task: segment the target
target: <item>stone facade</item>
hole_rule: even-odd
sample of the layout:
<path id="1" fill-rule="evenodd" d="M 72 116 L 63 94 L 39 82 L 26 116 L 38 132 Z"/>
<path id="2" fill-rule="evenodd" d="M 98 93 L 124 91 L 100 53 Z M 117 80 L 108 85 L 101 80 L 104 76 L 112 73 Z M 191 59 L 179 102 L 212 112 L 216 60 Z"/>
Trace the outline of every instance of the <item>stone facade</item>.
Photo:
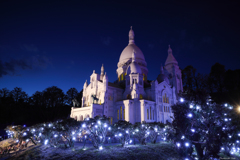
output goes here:
<path id="1" fill-rule="evenodd" d="M 71 113 L 70 117 L 80 121 L 88 117 L 92 118 L 98 115 L 102 116 L 103 115 L 110 117 L 110 123 L 116 122 L 119 120 L 125 120 L 131 123 L 146 121 L 147 122 L 161 122 L 166 123 L 167 120 L 171 122 L 173 115 L 171 108 L 172 105 L 177 103 L 178 93 L 182 91 L 182 75 L 177 62 L 172 53 L 172 50 L 169 45 L 167 60 L 164 67 L 161 66 L 160 73 L 154 81 L 147 81 L 148 68 L 142 51 L 135 45 L 134 38 L 134 33 L 132 29 L 129 32 L 129 44 L 123 51 L 120 56 L 117 69 L 118 81 L 115 83 L 108 82 L 108 77 L 106 73 L 104 75 L 104 66 L 101 67 L 101 74 L 97 74 L 94 70 L 90 78 L 90 83 L 85 82 L 83 86 L 83 94 L 81 108 L 72 107 Z"/>

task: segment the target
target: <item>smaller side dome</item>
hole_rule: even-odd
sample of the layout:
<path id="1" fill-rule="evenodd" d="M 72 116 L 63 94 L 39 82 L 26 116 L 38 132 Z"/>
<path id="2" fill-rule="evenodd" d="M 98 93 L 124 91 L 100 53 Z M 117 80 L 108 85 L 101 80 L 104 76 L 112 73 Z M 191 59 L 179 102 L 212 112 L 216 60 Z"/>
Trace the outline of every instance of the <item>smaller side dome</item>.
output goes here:
<path id="1" fill-rule="evenodd" d="M 136 60 L 136 57 L 134 49 L 132 55 L 132 60 L 131 65 L 130 63 L 127 69 L 127 74 L 133 74 L 131 73 L 136 74 L 138 74 L 136 73 L 141 74 L 142 74 L 142 72 L 141 68 L 135 60 Z"/>

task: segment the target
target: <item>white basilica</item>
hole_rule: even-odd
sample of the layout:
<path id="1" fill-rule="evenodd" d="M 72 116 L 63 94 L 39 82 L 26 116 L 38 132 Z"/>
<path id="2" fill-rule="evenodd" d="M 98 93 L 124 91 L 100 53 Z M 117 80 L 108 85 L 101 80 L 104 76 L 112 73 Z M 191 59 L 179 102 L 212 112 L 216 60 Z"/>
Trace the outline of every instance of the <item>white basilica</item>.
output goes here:
<path id="1" fill-rule="evenodd" d="M 148 70 L 146 61 L 142 52 L 136 45 L 134 39 L 134 32 L 131 27 L 129 33 L 129 44 L 125 47 L 120 56 L 117 69 L 118 81 L 114 83 L 108 82 L 108 77 L 104 71 L 104 66 L 101 67 L 101 74 L 97 74 L 94 70 L 90 78 L 90 83 L 85 82 L 83 86 L 83 94 L 81 107 L 72 107 L 71 113 L 70 117 L 80 121 L 87 117 L 93 118 L 98 115 L 102 116 L 103 115 L 110 117 L 110 122 L 111 124 L 120 120 L 125 120 L 131 123 L 146 121 L 147 122 L 161 122 L 166 123 L 167 120 L 171 122 L 173 120 L 169 117 L 173 116 L 171 105 L 177 103 L 177 96 L 180 91 L 182 91 L 182 75 L 177 62 L 172 53 L 172 50 L 169 45 L 168 54 L 164 67 L 161 66 L 160 73 L 154 81 L 147 81 Z"/>

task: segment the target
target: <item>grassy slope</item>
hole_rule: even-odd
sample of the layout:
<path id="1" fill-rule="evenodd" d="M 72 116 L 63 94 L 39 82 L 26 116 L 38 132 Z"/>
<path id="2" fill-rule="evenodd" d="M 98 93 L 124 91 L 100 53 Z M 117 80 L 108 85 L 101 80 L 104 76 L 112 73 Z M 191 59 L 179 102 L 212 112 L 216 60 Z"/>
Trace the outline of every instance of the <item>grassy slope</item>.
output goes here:
<path id="1" fill-rule="evenodd" d="M 100 159 L 98 160 L 107 159 L 119 159 L 126 160 L 124 159 L 134 160 L 132 159 L 144 160 L 149 159 L 153 160 L 157 159 L 160 160 L 177 159 L 175 160 L 180 159 L 177 153 L 172 145 L 168 143 L 160 143 L 156 144 L 148 144 L 144 146 L 140 145 L 129 145 L 125 147 L 124 148 L 119 145 L 111 146 L 105 146 L 103 150 L 98 151 L 100 150 L 95 149 L 92 147 L 90 147 L 85 150 L 82 149 L 82 147 L 77 147 L 77 146 L 73 149 L 65 149 L 49 147 L 42 145 L 33 146 L 24 152 L 21 153 L 17 155 L 12 156 L 9 160 L 17 159 L 19 160 L 34 159 L 47 159 L 51 160 L 68 159 L 66 160 L 75 159 Z"/>

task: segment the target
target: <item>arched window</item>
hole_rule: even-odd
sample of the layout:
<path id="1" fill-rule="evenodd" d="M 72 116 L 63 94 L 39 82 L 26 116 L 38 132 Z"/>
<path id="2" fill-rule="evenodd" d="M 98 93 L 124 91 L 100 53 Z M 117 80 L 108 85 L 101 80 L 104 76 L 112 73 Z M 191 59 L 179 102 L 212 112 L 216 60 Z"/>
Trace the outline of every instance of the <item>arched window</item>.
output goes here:
<path id="1" fill-rule="evenodd" d="M 124 115 L 124 121 L 125 119 L 125 107 L 123 111 Z"/>
<path id="2" fill-rule="evenodd" d="M 150 109 L 150 119 L 152 119 L 151 112 L 151 106 Z"/>
<path id="3" fill-rule="evenodd" d="M 122 121 L 122 105 L 120 108 L 120 118 Z"/>
<path id="4" fill-rule="evenodd" d="M 119 110 L 117 110 L 117 118 L 119 121 Z"/>
<path id="5" fill-rule="evenodd" d="M 149 110 L 147 108 L 147 119 L 149 119 Z"/>
<path id="6" fill-rule="evenodd" d="M 140 99 L 143 99 L 143 97 L 141 93 L 140 95 Z"/>

